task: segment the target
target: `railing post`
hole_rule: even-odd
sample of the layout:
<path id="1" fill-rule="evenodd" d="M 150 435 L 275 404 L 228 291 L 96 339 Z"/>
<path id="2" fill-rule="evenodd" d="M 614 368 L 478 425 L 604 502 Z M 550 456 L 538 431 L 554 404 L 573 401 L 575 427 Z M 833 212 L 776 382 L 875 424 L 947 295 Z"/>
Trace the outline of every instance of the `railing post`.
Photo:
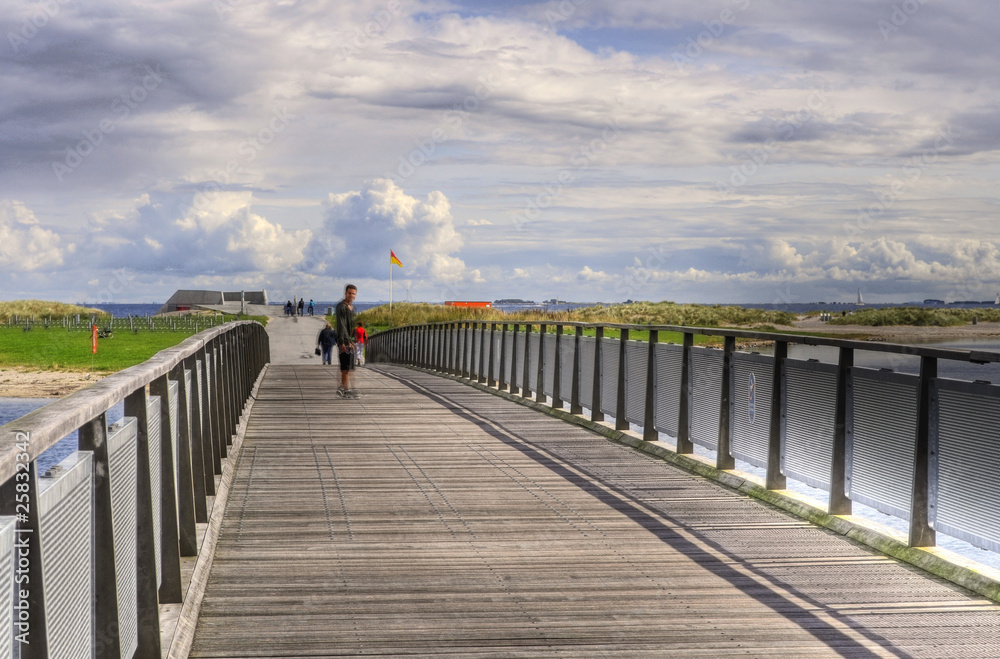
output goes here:
<path id="1" fill-rule="evenodd" d="M 471 351 L 469 348 L 469 325 L 472 323 L 464 322 L 463 323 L 462 362 L 462 369 L 460 375 L 461 377 L 471 379 Z"/>
<path id="2" fill-rule="evenodd" d="M 563 331 L 564 329 L 562 324 L 556 324 L 554 363 L 552 368 L 553 374 L 552 405 L 552 409 L 563 409 L 563 402 L 561 398 L 561 389 L 560 385 L 561 373 L 561 345 L 563 337 Z"/>
<path id="3" fill-rule="evenodd" d="M 592 396 L 591 409 L 591 421 L 598 422 L 604 421 L 605 417 L 602 408 L 602 356 L 604 332 L 604 326 L 597 326 L 595 329 L 595 343 Z"/>
<path id="4" fill-rule="evenodd" d="M 530 398 L 531 393 L 530 384 L 530 341 L 532 324 L 526 322 L 525 327 L 525 333 L 523 363 L 522 384 L 520 395 L 524 398 Z"/>
<path id="5" fill-rule="evenodd" d="M 930 439 L 931 401 L 931 383 L 937 376 L 937 358 L 922 355 L 920 363 L 919 388 L 917 410 L 917 424 L 913 482 L 911 502 L 911 515 L 909 527 L 909 546 L 914 547 L 928 547 L 936 545 L 936 531 L 930 527 L 930 507 L 935 504 L 930 499 L 930 473 L 931 451 Z"/>
<path id="6" fill-rule="evenodd" d="M 853 365 L 854 352 L 852 348 L 842 347 L 839 350 L 839 360 L 836 390 L 835 427 L 832 451 L 832 457 L 828 511 L 831 515 L 852 515 L 852 501 L 847 497 L 846 490 L 846 439 L 847 381 L 850 369 Z"/>
<path id="7" fill-rule="evenodd" d="M 509 384 L 509 392 L 512 394 L 520 394 L 517 378 L 516 368 L 518 363 L 518 356 L 517 339 L 519 324 L 515 322 L 512 326 L 511 357 L 510 361 L 511 365 L 511 374 Z"/>
<path id="8" fill-rule="evenodd" d="M 486 377 L 486 383 L 488 387 L 492 387 L 498 385 L 495 377 L 494 360 L 496 333 L 497 324 L 494 322 L 490 322 L 489 336 L 488 365 Z"/>
<path id="9" fill-rule="evenodd" d="M 190 402 L 190 415 L 189 424 L 191 429 L 189 438 L 190 456 L 190 469 L 193 487 L 195 520 L 199 523 L 206 523 L 208 519 L 204 468 L 203 441 L 201 401 L 199 394 L 199 383 L 197 363 L 194 354 L 184 360 L 185 369 L 191 374 L 191 388 L 188 394 Z M 249 362 L 250 355 L 245 351 L 244 358 Z M 245 368 L 245 373 L 249 376 L 249 371 Z"/>
<path id="10" fill-rule="evenodd" d="M 508 362 L 506 348 L 505 350 L 508 323 L 501 323 L 500 343 L 499 370 L 496 385 L 498 390 L 502 391 L 506 389 L 508 385 L 505 374 L 506 366 Z"/>
<path id="11" fill-rule="evenodd" d="M 106 413 L 102 413 L 94 419 L 80 427 L 78 434 L 79 450 L 93 452 L 92 474 L 94 514 L 93 531 L 93 549 L 94 553 L 93 582 L 94 628 L 90 631 L 116 629 L 119 625 L 119 615 L 112 504 L 112 498 Z M 119 634 L 109 634 L 110 638 L 97 657 L 118 658 L 121 653 Z"/>
<path id="12" fill-rule="evenodd" d="M 161 512 L 160 540 L 161 544 L 161 583 L 159 589 L 160 603 L 178 603 L 183 601 L 180 571 L 180 559 L 173 445 L 173 420 L 169 412 L 169 381 L 166 374 L 150 382 L 150 395 L 159 397 L 160 405 L 160 469 L 161 499 L 159 503 Z"/>
<path id="13" fill-rule="evenodd" d="M 619 364 L 617 376 L 617 394 L 615 420 L 615 430 L 629 430 L 629 421 L 627 420 L 626 405 L 627 396 L 626 385 L 626 367 L 627 363 L 626 352 L 627 343 L 629 338 L 629 328 L 621 328 L 620 332 L 619 353 Z"/>
<path id="14" fill-rule="evenodd" d="M 546 401 L 546 395 L 544 392 L 544 374 L 545 364 L 544 341 L 547 330 L 547 325 L 541 322 L 539 326 L 538 343 L 538 364 L 536 372 L 536 376 L 537 388 L 535 394 L 535 401 L 543 403 Z"/>
<path id="15" fill-rule="evenodd" d="M 691 402 L 690 387 L 691 378 L 690 367 L 694 337 L 693 333 L 685 332 L 683 336 L 683 344 L 678 421 L 677 454 L 690 454 L 694 451 L 692 442 L 690 438 L 690 406 Z"/>
<path id="16" fill-rule="evenodd" d="M 655 427 L 655 378 L 656 374 L 655 365 L 655 352 L 658 341 L 658 330 L 650 328 L 646 370 L 646 384 L 643 429 L 643 441 L 655 441 L 659 439 L 658 432 Z"/>
<path id="17" fill-rule="evenodd" d="M 491 354 L 492 346 L 492 342 L 488 351 L 486 345 L 486 323 L 480 323 L 480 326 L 476 333 L 479 337 L 479 346 L 477 375 L 476 382 L 483 383 L 487 383 L 487 365 L 486 363 L 487 355 Z M 492 333 L 489 335 L 492 337 Z"/>
<path id="18" fill-rule="evenodd" d="M 787 341 L 776 341 L 774 349 L 774 369 L 772 383 L 772 393 L 770 423 L 770 428 L 765 485 L 770 490 L 785 489 L 787 485 L 787 479 L 781 472 L 781 430 L 784 411 L 782 407 L 783 395 L 782 388 L 784 365 L 787 358 Z"/>
<path id="19" fill-rule="evenodd" d="M 731 418 L 733 357 L 735 350 L 735 336 L 724 336 L 724 350 L 723 369 L 721 387 L 719 425 L 716 461 L 716 468 L 720 470 L 728 470 L 735 469 L 735 459 L 732 455 L 731 442 Z"/>
<path id="20" fill-rule="evenodd" d="M 227 423 L 223 392 L 224 382 L 220 344 L 217 336 L 211 343 L 211 407 L 213 411 L 213 458 L 214 474 L 222 474 L 222 460 L 227 456 L 227 443 L 225 439 Z"/>
<path id="21" fill-rule="evenodd" d="M 201 400 L 200 405 L 203 417 L 202 455 L 203 465 L 202 473 L 204 474 L 206 496 L 215 496 L 216 492 L 214 474 L 214 440 L 213 436 L 215 431 L 212 418 L 214 411 L 209 385 L 211 376 L 209 365 L 210 356 L 206 348 L 202 347 L 198 352 L 198 363 L 200 362 L 202 375 L 198 392 Z"/>
<path id="22" fill-rule="evenodd" d="M 141 387 L 124 398 L 124 416 L 136 418 L 137 473 L 136 478 L 136 504 L 137 600 L 137 629 L 138 647 L 134 657 L 159 657 L 161 641 L 157 589 L 157 576 L 155 535 L 152 493 L 152 477 L 150 466 L 148 403 L 145 387 Z"/>
<path id="23" fill-rule="evenodd" d="M 579 415 L 583 413 L 583 409 L 580 398 L 580 382 L 581 354 L 583 330 L 582 326 L 578 325 L 574 327 L 574 338 L 571 382 L 570 405 L 569 414 Z"/>
<path id="24" fill-rule="evenodd" d="M 196 556 L 198 551 L 197 546 L 196 521 L 194 498 L 194 488 L 191 465 L 190 425 L 188 398 L 190 393 L 186 383 L 184 364 L 178 364 L 172 371 L 173 379 L 178 382 L 178 433 L 177 462 L 175 466 L 177 477 L 176 484 L 178 499 L 179 536 L 181 556 Z"/>

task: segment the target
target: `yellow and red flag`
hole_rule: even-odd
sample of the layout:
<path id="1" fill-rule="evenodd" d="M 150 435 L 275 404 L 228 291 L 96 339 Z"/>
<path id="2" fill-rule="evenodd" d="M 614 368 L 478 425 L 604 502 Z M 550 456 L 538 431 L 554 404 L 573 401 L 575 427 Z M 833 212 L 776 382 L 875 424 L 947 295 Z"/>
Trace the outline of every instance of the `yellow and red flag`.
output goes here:
<path id="1" fill-rule="evenodd" d="M 398 259 L 392 250 L 390 250 L 390 264 L 394 264 L 400 267 L 404 266 L 403 265 L 399 259 Z"/>

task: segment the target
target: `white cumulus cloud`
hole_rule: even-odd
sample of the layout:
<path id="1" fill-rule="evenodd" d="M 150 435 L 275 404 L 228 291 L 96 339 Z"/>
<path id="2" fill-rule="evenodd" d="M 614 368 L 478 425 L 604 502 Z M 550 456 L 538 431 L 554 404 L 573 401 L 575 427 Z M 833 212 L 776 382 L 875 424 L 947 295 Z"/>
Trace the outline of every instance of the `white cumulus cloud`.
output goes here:
<path id="1" fill-rule="evenodd" d="M 35 271 L 43 268 L 62 265 L 65 253 L 72 253 L 75 247 L 72 243 L 65 246 L 60 246 L 61 240 L 56 233 L 41 226 L 32 211 L 19 201 L 5 200 L 0 202 L 0 270 L 17 271 Z"/>

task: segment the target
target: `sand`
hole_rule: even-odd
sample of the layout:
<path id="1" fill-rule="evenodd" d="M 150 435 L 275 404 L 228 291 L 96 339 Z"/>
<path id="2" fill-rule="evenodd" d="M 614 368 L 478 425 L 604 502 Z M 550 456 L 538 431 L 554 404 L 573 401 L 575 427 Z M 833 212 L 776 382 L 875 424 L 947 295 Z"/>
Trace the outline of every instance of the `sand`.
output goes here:
<path id="1" fill-rule="evenodd" d="M 14 368 L 0 369 L 0 397 L 43 398 L 49 398 L 60 397 L 91 385 L 106 375 L 101 373 L 91 374 L 87 372 L 59 371 L 44 371 Z"/>
<path id="2" fill-rule="evenodd" d="M 849 335 L 853 338 L 907 344 L 916 343 L 952 341 L 966 339 L 1000 339 L 1000 323 L 982 323 L 948 327 L 918 327 L 910 326 L 872 327 L 856 325 L 830 325 L 814 317 L 799 320 L 792 328 L 775 328 L 841 335 Z M 58 371 L 43 371 L 13 368 L 0 369 L 0 397 L 46 398 L 63 396 L 83 388 L 98 381 L 105 374 L 92 374 L 88 372 Z"/>

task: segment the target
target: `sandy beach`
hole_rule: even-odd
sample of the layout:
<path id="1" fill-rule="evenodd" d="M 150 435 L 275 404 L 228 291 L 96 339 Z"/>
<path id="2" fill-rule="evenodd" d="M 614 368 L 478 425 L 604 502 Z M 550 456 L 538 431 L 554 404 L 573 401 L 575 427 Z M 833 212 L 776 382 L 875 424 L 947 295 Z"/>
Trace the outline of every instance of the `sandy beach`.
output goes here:
<path id="1" fill-rule="evenodd" d="M 922 327 L 908 326 L 874 327 L 855 325 L 830 325 L 814 316 L 798 321 L 793 328 L 775 328 L 779 330 L 818 332 L 835 335 L 848 335 L 856 339 L 906 344 L 974 339 L 1000 339 L 1000 323 L 982 323 L 948 327 Z M 58 397 L 74 392 L 98 381 L 105 374 L 92 374 L 88 372 L 56 371 L 43 371 L 12 368 L 0 369 L 0 397 L 14 397 L 35 398 Z"/>
<path id="2" fill-rule="evenodd" d="M 88 372 L 54 371 L 45 371 L 11 368 L 0 369 L 0 397 L 41 398 L 49 398 L 60 397 L 86 387 L 101 379 L 106 374 L 92 374 Z"/>

